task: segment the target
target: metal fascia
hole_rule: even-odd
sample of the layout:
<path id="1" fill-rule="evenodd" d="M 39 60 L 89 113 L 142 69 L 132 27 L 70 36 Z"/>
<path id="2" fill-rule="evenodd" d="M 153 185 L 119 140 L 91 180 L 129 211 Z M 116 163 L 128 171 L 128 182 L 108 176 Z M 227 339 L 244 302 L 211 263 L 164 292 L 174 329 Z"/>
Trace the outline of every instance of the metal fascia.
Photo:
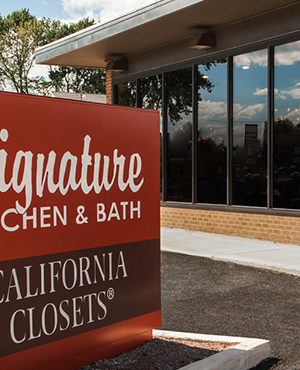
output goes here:
<path id="1" fill-rule="evenodd" d="M 88 46 L 97 42 L 102 41 L 144 24 L 158 19 L 162 17 L 207 0 L 161 0 L 154 3 L 131 12 L 101 24 L 99 23 L 56 41 L 41 47 L 36 50 L 36 64 L 51 64 L 51 59 L 62 55 Z"/>

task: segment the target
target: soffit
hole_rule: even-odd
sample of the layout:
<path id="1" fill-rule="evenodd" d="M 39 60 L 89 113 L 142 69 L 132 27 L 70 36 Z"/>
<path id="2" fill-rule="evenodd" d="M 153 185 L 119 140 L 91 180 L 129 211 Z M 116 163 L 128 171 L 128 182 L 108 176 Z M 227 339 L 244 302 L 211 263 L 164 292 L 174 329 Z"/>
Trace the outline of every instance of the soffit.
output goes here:
<path id="1" fill-rule="evenodd" d="M 102 24 L 97 24 L 69 36 L 37 49 L 36 54 L 36 63 L 41 64 L 85 67 L 96 68 L 105 68 L 107 59 L 112 55 L 123 55 L 127 56 L 164 45 L 175 41 L 191 37 L 200 30 L 208 27 L 213 29 L 264 13 L 277 10 L 300 2 L 293 0 L 253 0 L 249 1 L 241 0 L 162 0 Z"/>

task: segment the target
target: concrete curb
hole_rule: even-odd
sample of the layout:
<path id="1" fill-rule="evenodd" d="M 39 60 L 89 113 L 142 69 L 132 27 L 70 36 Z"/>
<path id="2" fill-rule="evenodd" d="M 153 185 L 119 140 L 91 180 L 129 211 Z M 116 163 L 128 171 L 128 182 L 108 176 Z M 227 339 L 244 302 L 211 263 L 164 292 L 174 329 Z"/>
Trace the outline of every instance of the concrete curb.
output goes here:
<path id="1" fill-rule="evenodd" d="M 177 370 L 246 370 L 255 366 L 264 359 L 270 356 L 271 349 L 269 341 L 260 339 L 224 336 L 187 333 L 169 331 L 159 330 L 153 330 L 153 335 L 156 336 L 190 339 L 205 341 L 236 343 L 234 347 L 228 349 L 202 360 L 192 363 Z"/>

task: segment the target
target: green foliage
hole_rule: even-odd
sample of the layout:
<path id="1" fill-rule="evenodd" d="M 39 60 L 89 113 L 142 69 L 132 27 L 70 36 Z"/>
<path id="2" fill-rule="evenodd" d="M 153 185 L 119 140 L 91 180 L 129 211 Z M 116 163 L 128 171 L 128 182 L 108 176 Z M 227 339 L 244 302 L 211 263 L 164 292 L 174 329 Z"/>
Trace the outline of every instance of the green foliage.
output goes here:
<path id="1" fill-rule="evenodd" d="M 59 20 L 54 20 L 52 21 L 49 19 L 44 18 L 42 22 L 43 22 L 45 30 L 43 41 L 43 44 L 47 44 L 54 41 L 74 33 L 92 25 L 95 23 L 94 20 L 89 20 L 89 18 L 85 18 L 76 23 L 66 24 L 61 23 Z"/>
<path id="2" fill-rule="evenodd" d="M 77 93 L 81 91 L 88 93 L 105 93 L 105 71 L 97 69 L 77 68 L 65 66 L 67 67 L 50 67 L 49 76 L 50 81 L 48 82 L 48 86 L 52 87 L 56 91 L 73 92 Z M 63 24 L 59 21 L 46 19 L 43 20 L 45 29 L 43 43 L 46 44 L 67 36 L 94 24 L 94 20 L 90 20 L 86 18 L 77 23 Z"/>
<path id="3" fill-rule="evenodd" d="M 30 14 L 27 8 L 20 11 L 16 11 L 5 17 L 0 16 L 0 78 L 1 86 L 10 88 L 20 93 L 28 93 L 36 90 L 41 79 L 34 77 L 29 77 L 29 73 L 34 61 L 34 51 L 41 43 L 43 32 L 43 24 Z"/>
<path id="4" fill-rule="evenodd" d="M 101 70 L 95 69 L 75 68 L 69 67 L 50 67 L 49 72 L 49 81 L 42 77 L 31 77 L 29 74 L 34 63 L 35 51 L 36 48 L 69 35 L 82 29 L 94 24 L 94 20 L 84 19 L 76 23 L 68 24 L 62 24 L 60 21 L 47 19 L 38 20 L 35 16 L 31 15 L 28 9 L 24 9 L 16 11 L 5 17 L 0 16 L 0 88 L 4 88 L 15 91 L 19 93 L 27 93 L 48 95 L 51 90 L 69 92 L 105 93 L 105 72 Z"/>

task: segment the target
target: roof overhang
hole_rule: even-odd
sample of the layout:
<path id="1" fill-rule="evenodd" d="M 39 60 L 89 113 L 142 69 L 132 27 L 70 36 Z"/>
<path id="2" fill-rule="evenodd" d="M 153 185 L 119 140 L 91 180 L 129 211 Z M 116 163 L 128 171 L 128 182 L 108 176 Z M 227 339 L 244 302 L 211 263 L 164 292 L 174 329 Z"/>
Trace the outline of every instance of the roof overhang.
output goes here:
<path id="1" fill-rule="evenodd" d="M 232 24 L 236 22 L 292 5 L 300 2 L 293 0 L 260 0 L 244 1 L 241 7 L 241 0 L 161 0 L 102 24 L 99 23 L 66 37 L 37 49 L 36 54 L 36 64 L 97 68 L 105 68 L 108 60 L 115 56 L 127 57 L 172 43 L 193 37 L 204 30 L 212 30 L 227 24 Z"/>

